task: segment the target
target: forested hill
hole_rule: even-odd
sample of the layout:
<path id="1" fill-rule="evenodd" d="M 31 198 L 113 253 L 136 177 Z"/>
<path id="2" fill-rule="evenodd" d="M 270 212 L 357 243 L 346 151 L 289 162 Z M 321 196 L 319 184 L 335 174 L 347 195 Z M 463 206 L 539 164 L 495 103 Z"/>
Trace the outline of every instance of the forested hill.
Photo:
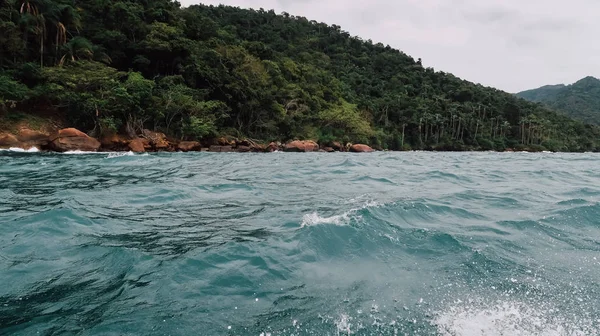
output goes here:
<path id="1" fill-rule="evenodd" d="M 166 0 L 122 1 L 28 0 L 3 0 L 0 9 L 0 100 L 3 112 L 0 125 L 31 114 L 51 115 L 94 135 L 118 132 L 133 136 L 145 128 L 158 130 L 181 139 L 202 139 L 224 134 L 266 140 L 312 139 L 322 142 L 335 140 L 367 143 L 389 149 L 488 149 L 520 148 L 581 151 L 599 149 L 598 128 L 574 121 L 539 104 L 531 103 L 504 92 L 465 81 L 450 74 L 423 67 L 420 61 L 388 46 L 353 36 L 339 27 L 284 13 L 280 15 L 271 10 L 248 10 L 225 6 L 214 7 L 201 5 L 181 8 L 178 3 Z"/>
<path id="2" fill-rule="evenodd" d="M 531 101 L 542 103 L 575 119 L 592 124 L 600 125 L 600 80 L 593 77 L 586 77 L 570 85 L 560 85 L 546 86 L 531 90 L 521 92 L 517 94 L 518 96 Z"/>

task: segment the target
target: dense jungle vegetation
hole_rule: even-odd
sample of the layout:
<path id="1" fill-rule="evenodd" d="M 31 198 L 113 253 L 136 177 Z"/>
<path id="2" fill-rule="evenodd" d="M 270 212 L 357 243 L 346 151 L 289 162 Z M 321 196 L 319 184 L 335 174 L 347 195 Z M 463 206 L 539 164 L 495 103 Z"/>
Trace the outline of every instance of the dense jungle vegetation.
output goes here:
<path id="1" fill-rule="evenodd" d="M 431 149 L 448 150 L 524 148 L 535 150 L 589 151 L 600 149 L 598 128 L 571 119 L 540 104 L 529 102 L 502 91 L 474 84 L 446 73 L 423 67 L 421 61 L 383 44 L 353 36 L 340 27 L 270 10 L 198 5 L 182 8 L 179 3 L 167 0 L 88 0 L 2 0 L 0 7 L 0 108 L 4 122 L 33 115 L 58 117 L 66 123 L 97 136 L 117 132 L 133 136 L 145 128 L 157 130 L 179 139 L 199 139 L 227 135 L 265 140 L 313 139 L 322 142 L 335 140 L 366 143 L 386 149 Z"/>
<path id="2" fill-rule="evenodd" d="M 600 80 L 590 76 L 582 79 L 570 85 L 548 85 L 536 89 L 524 91 L 517 94 L 520 97 L 535 102 L 539 102 L 574 119 L 591 124 L 600 125 Z"/>

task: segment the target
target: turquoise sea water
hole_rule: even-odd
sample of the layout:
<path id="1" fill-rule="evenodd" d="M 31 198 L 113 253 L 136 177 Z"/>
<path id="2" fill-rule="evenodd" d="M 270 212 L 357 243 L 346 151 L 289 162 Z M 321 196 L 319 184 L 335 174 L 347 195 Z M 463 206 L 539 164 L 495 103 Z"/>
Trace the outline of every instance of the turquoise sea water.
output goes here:
<path id="1" fill-rule="evenodd" d="M 65 154 L 16 153 L 0 151 L 0 335 L 523 335 L 599 335 L 600 327 L 600 155 L 594 154 L 470 153 L 384 153 L 364 154 L 278 153 L 264 154 L 184 153 L 137 155 L 124 153 L 71 155 Z"/>

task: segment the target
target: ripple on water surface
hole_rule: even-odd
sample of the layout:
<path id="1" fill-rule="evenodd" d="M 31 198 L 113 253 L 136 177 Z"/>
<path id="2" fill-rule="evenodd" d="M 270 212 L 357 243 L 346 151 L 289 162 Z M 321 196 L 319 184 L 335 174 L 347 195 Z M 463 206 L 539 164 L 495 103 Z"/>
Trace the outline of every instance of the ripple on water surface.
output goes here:
<path id="1" fill-rule="evenodd" d="M 497 153 L 379 153 L 367 154 L 275 153 L 262 155 L 193 153 L 136 154 L 132 153 L 78 153 L 58 154 L 0 151 L 0 335 L 322 335 L 600 335 L 600 259 L 599 155 L 593 154 Z"/>

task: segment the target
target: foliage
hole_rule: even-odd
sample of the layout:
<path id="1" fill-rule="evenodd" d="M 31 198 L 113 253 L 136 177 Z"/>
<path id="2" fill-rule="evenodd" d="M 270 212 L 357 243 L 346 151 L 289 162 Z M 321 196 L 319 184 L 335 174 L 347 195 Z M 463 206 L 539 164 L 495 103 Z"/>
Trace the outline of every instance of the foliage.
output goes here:
<path id="1" fill-rule="evenodd" d="M 591 124 L 600 125 L 600 80 L 593 77 L 587 77 L 569 86 L 562 85 L 546 86 L 536 89 L 526 91 L 516 94 L 519 96 L 530 101 L 543 103 L 547 106 L 563 113 L 572 118 Z"/>
<path id="2" fill-rule="evenodd" d="M 488 149 L 502 150 L 507 147 L 540 148 L 576 151 L 600 149 L 598 128 L 574 121 L 548 108 L 497 90 L 468 82 L 446 73 L 423 67 L 420 61 L 388 46 L 353 36 L 336 25 L 328 25 L 285 13 L 278 15 L 273 11 L 243 9 L 226 6 L 196 5 L 184 8 L 172 0 L 116 1 L 34 0 L 26 1 L 8 0 L 0 3 L 0 28 L 4 33 L 0 40 L 0 100 L 12 100 L 16 109 L 31 110 L 50 107 L 70 124 L 85 131 L 138 133 L 145 128 L 161 131 L 178 138 L 195 139 L 225 135 L 247 136 L 265 140 L 313 139 L 321 141 L 363 142 L 383 148 L 400 150 L 419 149 L 451 150 Z"/>

